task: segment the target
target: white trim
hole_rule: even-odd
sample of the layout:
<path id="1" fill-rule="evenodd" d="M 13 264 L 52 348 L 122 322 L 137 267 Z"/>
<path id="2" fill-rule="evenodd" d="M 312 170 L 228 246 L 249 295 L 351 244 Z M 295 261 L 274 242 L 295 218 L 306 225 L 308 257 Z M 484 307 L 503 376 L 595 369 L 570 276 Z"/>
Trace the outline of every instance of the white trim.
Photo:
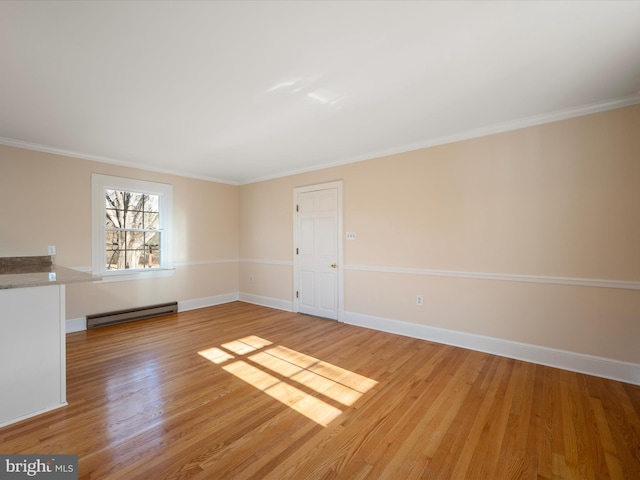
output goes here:
<path id="1" fill-rule="evenodd" d="M 214 265 L 221 264 L 238 263 L 241 261 L 236 258 L 232 259 L 222 259 L 202 260 L 188 261 L 174 262 L 174 267 L 183 267 L 203 265 Z"/>
<path id="2" fill-rule="evenodd" d="M 640 386 L 640 365 L 606 358 L 501 339 L 395 320 L 352 312 L 345 312 L 345 323 L 353 325 L 440 343 L 520 360 L 586 374 L 620 381 Z"/>
<path id="3" fill-rule="evenodd" d="M 385 273 L 418 275 L 427 276 L 449 277 L 520 282 L 553 284 L 577 286 L 640 290 L 640 282 L 616 280 L 583 278 L 507 274 L 495 273 L 471 272 L 395 267 L 376 266 L 366 265 L 345 265 L 344 270 L 363 271 L 369 271 Z"/>
<path id="4" fill-rule="evenodd" d="M 185 267 L 203 265 L 212 265 L 236 263 L 245 263 L 269 265 L 293 266 L 293 261 L 289 260 L 254 259 L 240 258 L 233 258 L 229 259 L 210 259 L 204 260 L 182 261 L 174 261 L 173 263 L 174 267 Z M 69 267 L 77 271 L 91 273 L 92 269 L 90 266 Z"/>
<path id="5" fill-rule="evenodd" d="M 344 270 L 417 275 L 443 277 L 466 278 L 484 280 L 493 280 L 519 282 L 565 285 L 636 290 L 640 290 L 640 282 L 633 281 L 571 277 L 540 276 L 477 272 L 469 272 L 449 270 L 422 269 L 402 267 L 393 267 L 369 265 L 344 265 Z M 293 266 L 293 262 L 284 260 L 254 259 L 221 259 L 219 260 L 211 260 L 174 262 L 174 267 L 184 267 L 198 265 L 237 263 L 248 263 L 268 265 Z M 91 266 L 71 267 L 73 270 L 91 273 Z"/>
<path id="6" fill-rule="evenodd" d="M 293 244 L 292 248 L 293 284 L 292 299 L 293 297 L 292 311 L 299 312 L 299 307 L 298 300 L 295 293 L 298 288 L 298 267 L 297 256 L 295 251 L 298 244 L 298 226 L 297 203 L 297 196 L 301 193 L 331 189 L 337 189 L 337 199 L 338 203 L 337 208 L 337 239 L 338 257 L 337 261 L 338 265 L 337 278 L 338 299 L 337 312 L 337 321 L 342 322 L 344 314 L 344 249 L 343 226 L 343 180 L 337 180 L 335 181 L 297 187 L 293 188 L 292 216 L 293 214 Z"/>
<path id="7" fill-rule="evenodd" d="M 180 267 L 186 267 L 204 265 L 215 265 L 222 264 L 239 263 L 242 261 L 236 257 L 232 259 L 213 259 L 205 260 L 185 261 L 173 262 L 174 269 Z M 72 269 L 77 271 L 91 273 L 93 269 L 89 266 L 81 266 L 79 267 L 69 267 Z M 257 263 L 268 263 L 266 262 L 254 261 Z M 130 275 L 132 274 L 124 272 L 124 275 Z M 148 272 L 144 271 L 143 274 Z M 161 269 L 155 269 L 158 270 L 163 270 Z"/>
<path id="8" fill-rule="evenodd" d="M 0 423 L 0 428 L 13 424 L 17 423 L 24 420 L 35 417 L 68 405 L 68 402 L 63 402 L 63 403 L 53 406 L 38 410 L 22 416 L 17 417 L 5 422 Z"/>
<path id="9" fill-rule="evenodd" d="M 432 147 L 515 130 L 568 119 L 634 105 L 640 103 L 640 93 L 634 94 L 614 99 L 565 109 L 543 114 L 535 115 L 455 133 L 449 135 L 427 139 L 419 142 L 375 151 L 353 157 L 303 168 L 291 170 L 238 182 L 240 186 L 284 177 L 306 173 L 368 160 Z"/>
<path id="10" fill-rule="evenodd" d="M 157 268 L 155 269 L 151 269 L 127 271 L 113 271 L 100 274 L 101 279 L 93 282 L 94 283 L 107 283 L 127 281 L 144 280 L 155 278 L 159 278 L 173 276 L 175 269 L 167 269 Z"/>
<path id="11" fill-rule="evenodd" d="M 204 308 L 218 305 L 228 303 L 239 300 L 239 296 L 238 292 L 218 295 L 188 300 L 178 302 L 178 312 L 180 312 L 202 308 Z"/>
<path id="12" fill-rule="evenodd" d="M 244 302 L 286 311 L 292 312 L 292 301 L 245 293 L 234 292 L 226 294 L 181 301 L 178 302 L 178 312 L 182 312 L 219 305 L 239 300 Z M 66 320 L 66 333 L 71 333 L 86 330 L 86 317 L 80 317 Z"/>
<path id="13" fill-rule="evenodd" d="M 490 337 L 374 316 L 353 312 L 344 311 L 341 319 L 347 324 L 459 347 L 520 360 L 633 384 L 640 385 L 640 364 L 619 361 L 612 359 Z M 293 301 L 238 292 L 184 301 L 178 303 L 179 312 L 223 304 L 237 300 L 293 313 Z M 86 330 L 86 317 L 66 320 L 66 333 Z"/>
<path id="14" fill-rule="evenodd" d="M 60 341 L 60 358 L 59 362 L 60 366 L 60 405 L 67 405 L 66 396 L 66 347 L 66 285 L 60 284 L 58 290 L 59 302 L 58 325 Z"/>
<path id="15" fill-rule="evenodd" d="M 81 318 L 67 319 L 65 323 L 65 333 L 67 334 L 86 330 L 86 317 L 79 317 Z"/>
<path id="16" fill-rule="evenodd" d="M 190 178 L 231 185 L 240 185 L 237 181 L 226 180 L 204 175 L 195 174 L 173 169 L 162 168 L 144 163 L 127 161 L 123 161 L 101 156 L 86 154 L 79 152 L 45 145 L 32 142 L 28 142 L 4 137 L 0 137 L 0 145 L 3 145 L 69 157 L 107 164 L 115 165 L 143 170 L 153 172 Z"/>
<path id="17" fill-rule="evenodd" d="M 239 300 L 239 295 L 238 291 L 233 293 L 226 294 L 181 301 L 178 302 L 178 312 L 180 312 L 224 304 Z M 81 318 L 67 319 L 66 322 L 65 329 L 66 333 L 72 333 L 86 330 L 86 317 L 79 317 Z"/>
<path id="18" fill-rule="evenodd" d="M 289 266 L 293 266 L 294 262 L 289 260 L 279 260 L 259 259 L 239 259 L 239 263 L 251 263 L 255 264 L 274 265 Z"/>
<path id="19" fill-rule="evenodd" d="M 293 311 L 293 302 L 276 298 L 268 297 L 245 293 L 239 293 L 239 300 L 244 302 L 258 305 L 286 311 L 291 312 Z"/>
<path id="20" fill-rule="evenodd" d="M 204 265 L 215 265 L 239 263 L 240 259 L 220 259 L 218 260 L 201 260 L 193 261 L 173 262 L 174 268 L 170 269 L 160 269 L 148 270 L 138 271 L 140 270 L 111 272 L 111 275 L 102 276 L 100 280 L 93 281 L 93 283 L 108 283 L 126 281 L 146 280 L 152 278 L 159 278 L 172 276 L 177 268 Z M 73 270 L 88 273 L 92 273 L 92 267 L 82 266 L 80 267 L 69 267 Z"/>
<path id="21" fill-rule="evenodd" d="M 640 103 L 640 92 L 631 95 L 543 114 L 536 115 L 456 133 L 446 136 L 433 138 L 410 144 L 382 150 L 373 151 L 366 154 L 304 168 L 285 171 L 274 174 L 241 181 L 222 179 L 205 175 L 200 175 L 178 170 L 162 168 L 156 166 L 135 162 L 117 160 L 106 157 L 91 155 L 55 147 L 3 137 L 0 137 L 0 145 L 9 146 L 87 160 L 183 177 L 239 186 L 340 166 L 381 157 L 485 136 L 553 122 L 630 106 Z"/>

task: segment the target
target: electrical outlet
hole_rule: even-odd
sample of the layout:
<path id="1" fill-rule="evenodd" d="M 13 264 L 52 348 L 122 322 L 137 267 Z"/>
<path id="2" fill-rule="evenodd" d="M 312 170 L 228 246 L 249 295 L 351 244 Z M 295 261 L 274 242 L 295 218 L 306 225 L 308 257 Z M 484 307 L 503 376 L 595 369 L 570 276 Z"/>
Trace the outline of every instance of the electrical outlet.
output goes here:
<path id="1" fill-rule="evenodd" d="M 424 296 L 422 295 L 416 295 L 416 305 L 419 306 L 424 306 Z"/>
<path id="2" fill-rule="evenodd" d="M 56 255 L 56 247 L 54 246 L 48 246 L 48 255 Z"/>
<path id="3" fill-rule="evenodd" d="M 346 239 L 349 240 L 356 240 L 356 233 L 354 232 L 346 232 Z"/>

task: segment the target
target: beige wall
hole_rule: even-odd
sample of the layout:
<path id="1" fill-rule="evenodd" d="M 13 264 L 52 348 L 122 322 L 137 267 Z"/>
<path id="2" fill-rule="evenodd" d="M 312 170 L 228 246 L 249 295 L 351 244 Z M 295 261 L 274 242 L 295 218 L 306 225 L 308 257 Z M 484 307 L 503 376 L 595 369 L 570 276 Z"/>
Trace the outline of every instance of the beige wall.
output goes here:
<path id="1" fill-rule="evenodd" d="M 589 287 L 399 273 L 393 269 L 444 270 L 458 272 L 601 279 L 640 283 L 640 105 L 529 128 L 237 187 L 8 147 L 0 147 L 0 255 L 45 255 L 47 245 L 58 246 L 57 263 L 71 267 L 91 266 L 90 173 L 95 172 L 174 184 L 175 260 L 178 264 L 173 277 L 141 281 L 67 286 L 67 319 L 79 318 L 87 314 L 161 301 L 197 299 L 237 292 L 291 303 L 293 286 L 292 260 L 293 240 L 292 192 L 295 187 L 343 179 L 344 185 L 344 230 L 357 232 L 357 241 L 345 242 L 345 312 L 366 315 L 636 363 L 640 363 L 640 290 Z M 425 307 L 415 307 L 415 294 L 425 295 Z M 362 267 L 381 267 L 390 271 L 365 271 Z"/>
<path id="2" fill-rule="evenodd" d="M 264 260 L 256 283 L 249 285 L 246 277 L 259 269 L 253 264 L 242 264 L 240 285 L 257 295 L 273 296 L 273 287 L 257 281 L 272 274 L 283 284 L 292 285 L 292 267 L 288 269 L 289 278 L 283 279 L 282 265 L 269 265 L 270 261 L 292 261 L 292 191 L 295 187 L 340 179 L 344 181 L 344 230 L 356 232 L 357 241 L 345 241 L 345 311 L 621 360 L 640 364 L 640 290 L 615 289 L 364 271 L 355 267 L 409 268 L 476 273 L 640 281 L 640 105 L 524 129 L 248 185 L 241 186 L 241 259 Z M 425 307 L 415 307 L 415 294 L 425 294 Z M 292 290 L 281 289 L 278 298 L 292 301 Z"/>
<path id="3" fill-rule="evenodd" d="M 239 204 L 239 187 L 210 182 L 4 146 L 0 147 L 0 256 L 46 255 L 48 244 L 57 246 L 56 264 L 70 267 L 91 268 L 91 173 L 99 173 L 173 184 L 174 193 L 174 260 L 176 267 L 174 275 L 170 277 L 134 281 L 73 285 L 67 285 L 67 319 L 80 318 L 88 314 L 162 302 L 197 299 L 238 292 Z M 233 263 L 216 263 L 228 259 Z"/>

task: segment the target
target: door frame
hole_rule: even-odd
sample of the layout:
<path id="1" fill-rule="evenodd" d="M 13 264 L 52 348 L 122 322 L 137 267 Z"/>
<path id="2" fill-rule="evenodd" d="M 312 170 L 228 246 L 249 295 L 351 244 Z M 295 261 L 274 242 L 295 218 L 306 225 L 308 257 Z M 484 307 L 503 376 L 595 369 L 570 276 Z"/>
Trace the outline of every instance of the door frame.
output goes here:
<path id="1" fill-rule="evenodd" d="M 337 322 L 344 322 L 344 258 L 343 249 L 344 245 L 343 238 L 343 180 L 337 180 L 335 181 L 298 187 L 294 187 L 293 192 L 292 210 L 293 220 L 293 245 L 292 249 L 293 267 L 293 289 L 292 293 L 293 301 L 293 312 L 298 313 L 299 309 L 299 299 L 295 297 L 297 292 L 299 283 L 299 265 L 298 256 L 296 250 L 298 243 L 298 217 L 296 207 L 298 194 L 315 191 L 331 189 L 337 189 L 337 260 L 338 264 L 337 281 L 337 298 L 338 302 L 337 309 Z"/>

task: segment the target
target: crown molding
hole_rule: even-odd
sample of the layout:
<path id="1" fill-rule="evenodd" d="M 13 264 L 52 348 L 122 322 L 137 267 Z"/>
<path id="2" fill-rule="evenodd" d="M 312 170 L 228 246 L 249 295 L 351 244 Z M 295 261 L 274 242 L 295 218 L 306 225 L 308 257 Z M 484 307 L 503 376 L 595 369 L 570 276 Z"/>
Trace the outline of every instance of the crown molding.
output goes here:
<path id="1" fill-rule="evenodd" d="M 15 139 L 0 137 L 0 145 L 15 147 L 92 161 L 172 175 L 225 184 L 239 186 L 301 174 L 373 159 L 471 139 L 539 125 L 630 106 L 640 104 L 640 91 L 634 94 L 609 100 L 532 116 L 455 133 L 450 135 L 432 138 L 422 141 L 386 149 L 369 152 L 365 154 L 303 168 L 285 171 L 266 176 L 258 177 L 243 181 L 236 181 L 203 175 L 194 174 L 177 169 L 171 169 L 159 168 L 136 162 L 117 160 L 111 158 L 93 155 Z"/>
<path id="2" fill-rule="evenodd" d="M 422 141 L 392 148 L 375 151 L 362 155 L 319 165 L 279 173 L 272 175 L 260 177 L 240 182 L 239 185 L 245 185 L 289 176 L 296 175 L 373 159 L 447 144 L 515 130 L 555 122 L 629 106 L 640 104 L 640 91 L 634 94 L 614 99 L 527 117 L 455 133 L 451 135 L 436 137 Z"/>
<path id="3" fill-rule="evenodd" d="M 237 186 L 239 183 L 235 181 L 195 174 L 175 169 L 169 169 L 150 166 L 146 164 L 128 161 L 115 160 L 107 157 L 97 156 L 50 146 L 3 137 L 0 137 L 0 145 L 20 148 L 35 151 L 91 161 L 147 171 L 201 180 L 218 183 L 233 185 Z"/>

